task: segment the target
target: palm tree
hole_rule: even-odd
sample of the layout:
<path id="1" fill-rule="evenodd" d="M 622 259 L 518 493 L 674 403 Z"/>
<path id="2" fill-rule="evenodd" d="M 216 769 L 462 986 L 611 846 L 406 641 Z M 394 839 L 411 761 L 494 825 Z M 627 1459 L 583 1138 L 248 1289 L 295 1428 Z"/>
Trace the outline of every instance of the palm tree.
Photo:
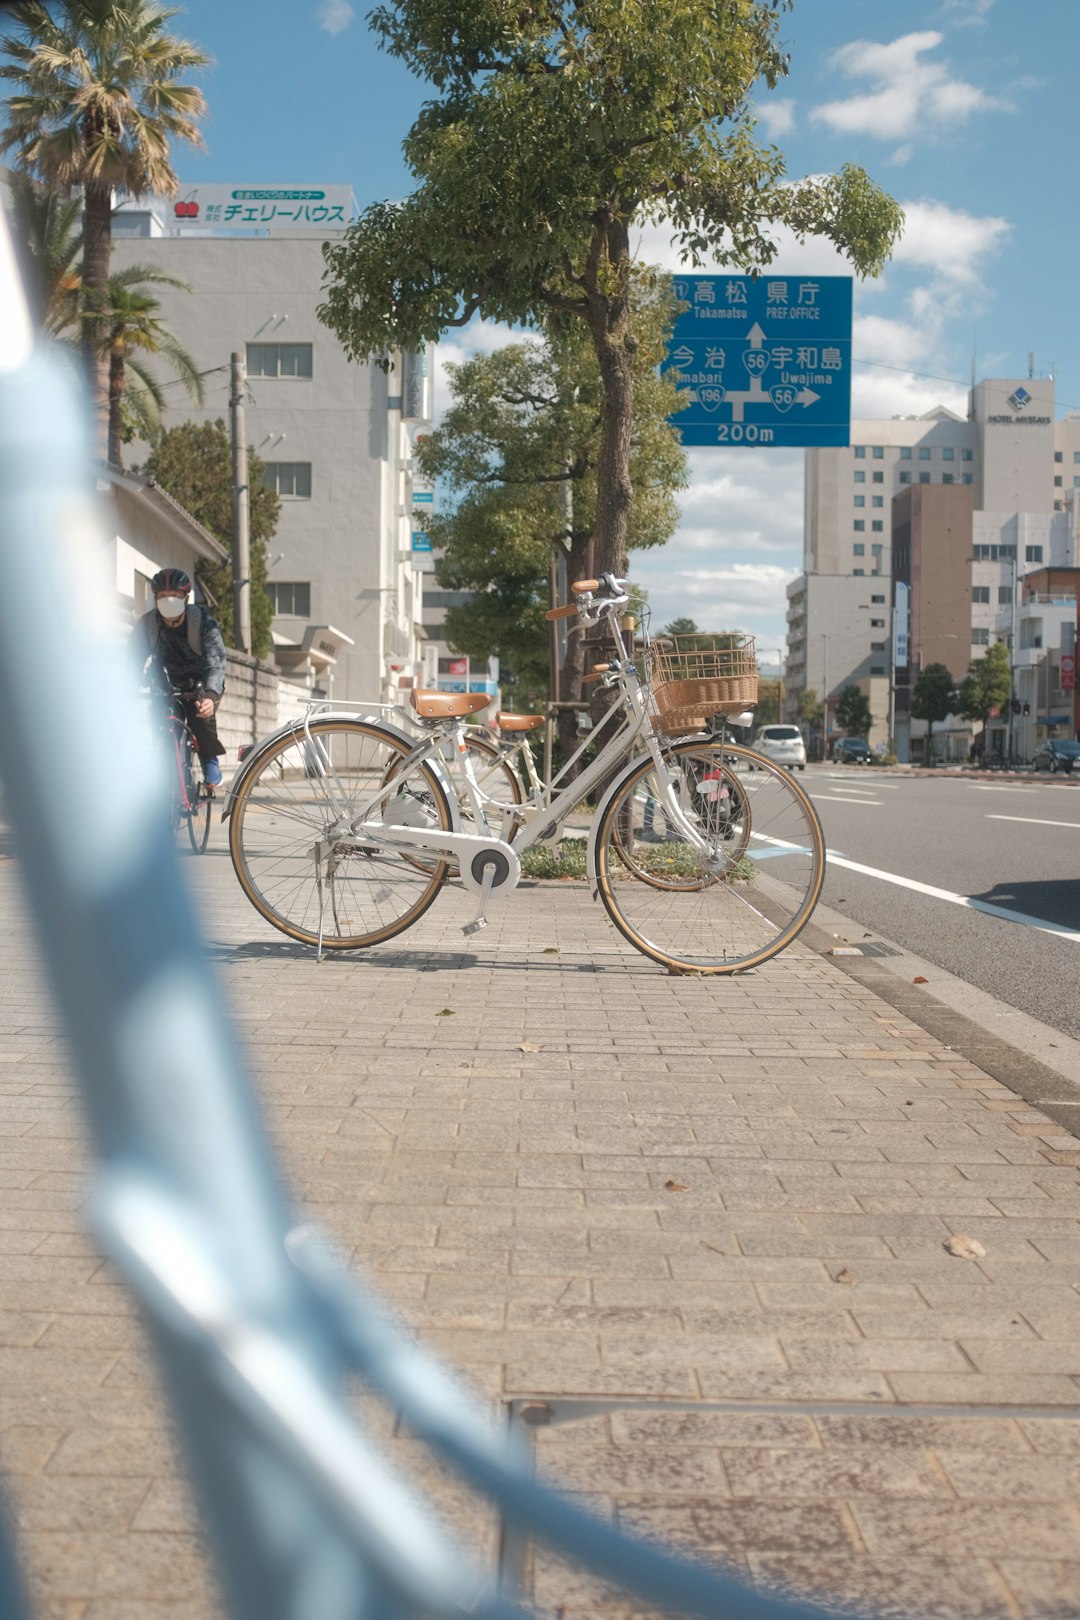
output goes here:
<path id="1" fill-rule="evenodd" d="M 11 13 L 19 33 L 2 38 L 0 49 L 8 59 L 0 68 L 0 76 L 15 86 L 6 104 L 7 123 L 0 133 L 0 151 L 12 151 L 20 167 L 64 194 L 80 186 L 84 205 L 83 301 L 87 315 L 83 335 L 101 446 L 105 448 L 108 394 L 102 333 L 107 319 L 113 192 L 118 189 L 137 199 L 151 193 L 174 196 L 179 184 L 170 162 L 169 139 L 202 145 L 197 122 L 205 111 L 205 100 L 196 86 L 179 82 L 179 75 L 207 65 L 210 59 L 195 46 L 164 31 L 178 11 L 161 7 L 152 0 L 54 0 L 55 20 L 44 0 L 20 0 Z"/>
<path id="2" fill-rule="evenodd" d="M 46 337 L 63 338 L 78 320 L 79 261 L 82 251 L 82 238 L 78 228 L 81 205 L 80 199 L 63 195 L 42 186 L 25 174 L 10 170 L 4 178 L 9 198 L 15 247 L 21 262 L 24 284 L 34 325 Z"/>
<path id="3" fill-rule="evenodd" d="M 155 437 L 165 403 L 162 385 L 145 363 L 143 355 L 161 354 L 198 404 L 203 398 L 202 380 L 193 358 L 160 319 L 161 302 L 146 290 L 147 285 L 162 284 L 190 291 L 188 284 L 151 264 L 136 264 L 109 277 L 106 306 L 94 320 L 100 351 L 108 366 L 108 421 L 107 460 L 119 468 L 126 415 L 144 439 Z M 138 381 L 134 388 L 128 380 L 129 370 Z"/>

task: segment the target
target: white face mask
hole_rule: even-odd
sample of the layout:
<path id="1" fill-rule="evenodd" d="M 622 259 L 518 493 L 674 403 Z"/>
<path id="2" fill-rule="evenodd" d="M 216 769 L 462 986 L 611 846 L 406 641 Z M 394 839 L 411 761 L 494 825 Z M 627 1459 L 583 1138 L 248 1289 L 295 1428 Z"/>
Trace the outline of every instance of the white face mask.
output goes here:
<path id="1" fill-rule="evenodd" d="M 162 596 L 156 599 L 156 608 L 160 615 L 167 619 L 177 618 L 184 612 L 186 605 L 186 598 L 178 596 Z"/>

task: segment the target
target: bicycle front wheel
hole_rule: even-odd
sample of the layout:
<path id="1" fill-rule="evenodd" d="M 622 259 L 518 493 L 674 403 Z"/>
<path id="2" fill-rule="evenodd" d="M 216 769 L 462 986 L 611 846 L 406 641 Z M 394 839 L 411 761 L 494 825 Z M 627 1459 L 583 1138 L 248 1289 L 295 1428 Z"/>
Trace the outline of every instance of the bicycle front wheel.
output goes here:
<path id="1" fill-rule="evenodd" d="M 788 773 L 761 755 L 733 745 L 688 740 L 665 749 L 665 783 L 652 759 L 643 759 L 604 810 L 597 834 L 596 859 L 599 894 L 616 928 L 643 953 L 670 968 L 714 974 L 732 974 L 759 965 L 785 948 L 805 926 L 819 898 L 826 868 L 821 826 L 809 798 Z M 670 810 L 657 835 L 656 803 L 658 797 Z M 738 775 L 739 767 L 753 765 L 755 775 Z M 663 789 L 669 784 L 675 801 L 664 799 Z M 654 808 L 648 828 L 644 816 L 649 805 Z"/>
<path id="2" fill-rule="evenodd" d="M 208 843 L 213 806 L 213 796 L 205 780 L 201 760 L 193 752 L 187 778 L 188 809 L 186 813 L 187 831 L 192 850 L 198 854 L 205 852 Z"/>
<path id="3" fill-rule="evenodd" d="M 240 787 L 231 815 L 229 842 L 234 869 L 247 897 L 266 920 L 297 941 L 332 949 L 356 949 L 389 940 L 418 920 L 434 901 L 447 876 L 447 862 L 435 859 L 425 866 L 406 853 L 353 833 L 351 823 L 367 820 L 437 831 L 453 827 L 449 801 L 435 772 L 424 761 L 408 763 L 409 745 L 372 723 L 330 718 L 286 734 L 262 754 Z"/>

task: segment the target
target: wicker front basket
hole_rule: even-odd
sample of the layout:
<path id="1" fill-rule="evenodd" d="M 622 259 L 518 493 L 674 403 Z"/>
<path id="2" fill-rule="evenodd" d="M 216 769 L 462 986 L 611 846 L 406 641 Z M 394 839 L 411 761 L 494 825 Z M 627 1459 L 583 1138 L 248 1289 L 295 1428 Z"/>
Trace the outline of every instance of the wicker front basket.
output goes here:
<path id="1" fill-rule="evenodd" d="M 757 702 L 757 674 L 753 637 L 729 634 L 714 637 L 698 634 L 671 636 L 649 646 L 647 658 L 653 702 L 652 722 L 657 730 L 671 736 L 702 729 L 713 715 L 739 713 Z"/>

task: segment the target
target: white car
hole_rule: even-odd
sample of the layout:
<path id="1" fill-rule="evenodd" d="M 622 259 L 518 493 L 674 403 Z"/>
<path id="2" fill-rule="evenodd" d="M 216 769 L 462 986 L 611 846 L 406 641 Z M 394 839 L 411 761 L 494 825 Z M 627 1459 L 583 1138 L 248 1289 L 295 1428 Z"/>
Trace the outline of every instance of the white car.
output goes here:
<path id="1" fill-rule="evenodd" d="M 754 737 L 752 747 L 774 762 L 792 769 L 806 770 L 806 749 L 800 730 L 794 725 L 772 724 L 760 727 Z"/>

